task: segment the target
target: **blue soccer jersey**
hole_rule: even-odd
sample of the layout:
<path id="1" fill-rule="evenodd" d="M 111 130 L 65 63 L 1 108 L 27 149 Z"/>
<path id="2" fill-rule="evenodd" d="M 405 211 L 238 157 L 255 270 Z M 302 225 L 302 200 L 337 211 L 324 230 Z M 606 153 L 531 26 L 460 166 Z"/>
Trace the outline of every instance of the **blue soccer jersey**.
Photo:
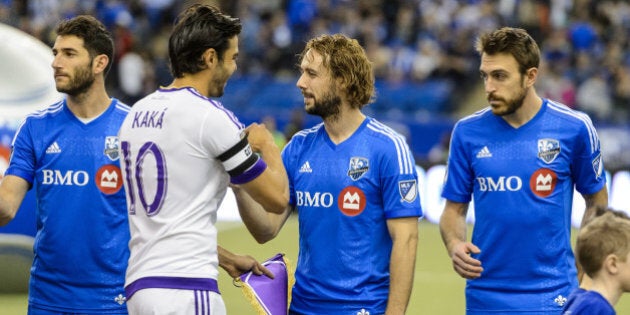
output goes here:
<path id="1" fill-rule="evenodd" d="M 88 123 L 81 122 L 68 109 L 65 100 L 28 116 L 17 131 L 13 143 L 13 153 L 6 174 L 21 177 L 32 185 L 36 182 L 37 216 L 37 232 L 34 245 L 34 256 L 29 289 L 29 305 L 54 312 L 106 314 L 126 313 L 123 285 L 128 256 L 129 227 L 127 221 L 126 203 L 119 161 L 118 129 L 130 108 L 114 99 L 108 109 L 96 119 Z"/>
<path id="2" fill-rule="evenodd" d="M 417 217 L 422 215 L 418 193 L 418 183 L 414 160 L 403 137 L 374 119 L 367 118 L 351 137 L 339 144 L 334 144 L 328 136 L 322 124 L 297 133 L 283 150 L 283 160 L 289 176 L 290 188 L 290 203 L 297 208 L 299 220 L 299 252 L 295 278 L 296 282 L 292 294 L 291 311 L 303 314 L 353 314 L 380 314 L 385 312 L 389 286 L 389 262 L 392 244 L 386 223 L 387 219 L 403 217 Z"/>
<path id="3" fill-rule="evenodd" d="M 519 128 L 513 128 L 502 118 L 493 114 L 489 107 L 459 121 L 453 131 L 446 179 L 442 196 L 454 202 L 467 203 L 474 197 L 475 224 L 471 241 L 482 250 L 475 258 L 481 261 L 484 270 L 480 278 L 466 281 L 466 301 L 468 313 L 548 311 L 559 313 L 570 292 L 577 287 L 575 262 L 570 243 L 571 214 L 574 186 L 581 194 L 592 194 L 601 190 L 605 184 L 599 139 L 589 118 L 584 114 L 548 100 L 544 100 L 541 109 L 529 122 Z"/>
<path id="4" fill-rule="evenodd" d="M 611 304 L 599 293 L 594 291 L 590 291 L 579 288 L 574 291 L 570 295 L 567 302 L 564 307 L 562 315 L 615 315 L 616 312 Z"/>

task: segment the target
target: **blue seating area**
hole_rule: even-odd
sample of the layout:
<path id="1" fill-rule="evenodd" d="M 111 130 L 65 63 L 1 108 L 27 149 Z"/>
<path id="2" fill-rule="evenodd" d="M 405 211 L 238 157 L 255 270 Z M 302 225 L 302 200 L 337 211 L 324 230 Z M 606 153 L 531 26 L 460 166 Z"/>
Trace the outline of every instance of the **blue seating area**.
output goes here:
<path id="1" fill-rule="evenodd" d="M 453 90 L 453 86 L 452 82 L 444 80 L 433 80 L 425 82 L 417 83 L 408 81 L 397 83 L 391 83 L 384 81 L 376 81 L 377 96 L 375 101 L 372 105 L 375 111 L 380 112 L 386 112 L 391 109 L 397 109 L 404 112 L 413 113 L 420 111 L 439 114 L 447 112 L 452 109 L 451 102 L 451 94 Z"/>
<path id="2" fill-rule="evenodd" d="M 281 115 L 290 112 L 290 110 L 302 107 L 303 99 L 299 90 L 296 86 L 297 78 L 278 79 L 271 76 L 239 76 L 229 80 L 225 90 L 225 94 L 219 100 L 229 108 L 246 116 L 250 113 Z M 392 110 L 401 111 L 404 116 L 411 116 L 420 110 L 432 114 L 444 114 L 452 109 L 451 96 L 453 89 L 452 82 L 444 80 L 434 80 L 421 83 L 406 82 L 392 83 L 381 81 L 376 81 L 376 98 L 374 103 L 370 105 L 370 112 L 377 116 L 383 115 Z"/>

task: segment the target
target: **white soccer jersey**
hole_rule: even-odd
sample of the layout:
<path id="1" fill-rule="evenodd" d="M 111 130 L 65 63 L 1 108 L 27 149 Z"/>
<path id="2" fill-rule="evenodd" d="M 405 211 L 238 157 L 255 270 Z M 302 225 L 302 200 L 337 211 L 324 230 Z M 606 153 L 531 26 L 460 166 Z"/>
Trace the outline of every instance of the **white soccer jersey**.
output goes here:
<path id="1" fill-rule="evenodd" d="M 122 125 L 120 133 L 123 172 L 125 180 L 131 237 L 129 246 L 131 250 L 125 285 L 128 298 L 136 291 L 145 288 L 167 288 L 215 291 L 218 274 L 217 233 L 215 226 L 218 208 L 224 197 L 230 178 L 233 183 L 245 183 L 257 177 L 266 167 L 263 161 L 253 154 L 246 139 L 242 136 L 244 127 L 233 114 L 217 102 L 203 96 L 191 88 L 161 89 L 136 103 Z"/>

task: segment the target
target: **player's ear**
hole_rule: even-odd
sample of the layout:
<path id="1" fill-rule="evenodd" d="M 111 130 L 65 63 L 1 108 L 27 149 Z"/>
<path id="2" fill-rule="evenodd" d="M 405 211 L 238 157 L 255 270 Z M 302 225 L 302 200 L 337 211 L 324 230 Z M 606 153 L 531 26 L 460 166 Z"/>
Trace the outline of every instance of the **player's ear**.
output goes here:
<path id="1" fill-rule="evenodd" d="M 93 70 L 95 74 L 100 73 L 104 73 L 105 69 L 107 69 L 107 67 L 110 61 L 108 56 L 104 54 L 100 54 L 95 57 L 93 61 Z"/>
<path id="2" fill-rule="evenodd" d="M 527 69 L 525 73 L 526 83 L 528 87 L 531 86 L 533 86 L 536 81 L 538 73 L 538 68 L 534 67 Z"/>
<path id="3" fill-rule="evenodd" d="M 617 274 L 620 270 L 620 262 L 621 262 L 618 256 L 614 254 L 609 254 L 604 260 L 602 264 L 602 271 L 604 271 L 610 274 Z"/>
<path id="4" fill-rule="evenodd" d="M 217 63 L 218 62 L 218 58 L 217 51 L 213 48 L 209 48 L 202 54 L 202 59 L 204 63 L 207 67 L 211 67 Z"/>

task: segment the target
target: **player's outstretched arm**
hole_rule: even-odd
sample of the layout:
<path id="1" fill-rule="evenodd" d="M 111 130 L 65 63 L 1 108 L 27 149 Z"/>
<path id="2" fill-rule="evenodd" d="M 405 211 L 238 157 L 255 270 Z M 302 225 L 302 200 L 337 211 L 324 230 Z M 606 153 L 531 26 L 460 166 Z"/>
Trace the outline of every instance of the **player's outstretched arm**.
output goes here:
<path id="1" fill-rule="evenodd" d="M 407 308 L 413 284 L 416 256 L 418 237 L 418 217 L 387 219 L 387 225 L 393 244 L 390 260 L 390 286 L 386 311 L 386 315 L 405 314 Z"/>
<path id="2" fill-rule="evenodd" d="M 25 195 L 29 188 L 29 185 L 27 181 L 17 176 L 7 175 L 0 182 L 0 226 L 3 226 L 9 223 L 15 216 L 23 200 Z"/>
<path id="3" fill-rule="evenodd" d="M 480 261 L 471 257 L 470 254 L 475 254 L 480 253 L 480 249 L 470 242 L 466 241 L 467 230 L 466 221 L 466 216 L 468 208 L 468 203 L 459 203 L 447 200 L 444 210 L 440 219 L 439 225 L 442 238 L 449 255 L 452 260 L 454 270 L 461 276 L 468 279 L 474 279 L 480 277 L 483 270 Z"/>
<path id="4" fill-rule="evenodd" d="M 247 183 L 241 185 L 253 199 L 261 205 L 266 211 L 274 213 L 283 213 L 288 203 L 289 198 L 288 185 L 288 179 L 285 168 L 282 161 L 280 150 L 275 143 L 271 134 L 267 128 L 263 125 L 255 123 L 247 127 L 248 139 L 250 145 L 253 151 L 261 155 L 267 165 L 267 169 L 259 176 L 255 179 Z"/>
<path id="5" fill-rule="evenodd" d="M 265 211 L 262 206 L 258 203 L 244 190 L 237 186 L 231 186 L 235 196 L 240 215 L 245 225 L 256 241 L 261 244 L 265 243 L 271 239 L 275 238 L 291 213 L 292 208 L 288 205 L 283 213 L 280 214 L 272 213 Z"/>

